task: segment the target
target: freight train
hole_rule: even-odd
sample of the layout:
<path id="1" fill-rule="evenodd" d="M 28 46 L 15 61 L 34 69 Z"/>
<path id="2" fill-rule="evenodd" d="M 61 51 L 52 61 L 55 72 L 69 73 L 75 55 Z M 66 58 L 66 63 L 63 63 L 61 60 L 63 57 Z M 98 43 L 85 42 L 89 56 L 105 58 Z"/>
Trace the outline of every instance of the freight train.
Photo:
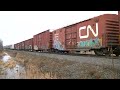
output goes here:
<path id="1" fill-rule="evenodd" d="M 119 57 L 120 53 L 120 23 L 119 21 L 120 17 L 120 13 L 119 11 L 118 15 L 114 14 L 105 14 L 95 17 L 91 18 L 87 20 L 83 21 L 70 25 L 60 28 L 51 32 L 50 30 L 46 30 L 35 35 L 31 38 L 18 43 L 14 44 L 14 49 L 17 50 L 23 50 L 34 51 L 38 51 L 45 52 L 43 51 L 52 52 L 71 53 L 85 51 L 94 51 L 96 55 L 110 55 L 110 53 L 112 48 L 114 54 Z"/>

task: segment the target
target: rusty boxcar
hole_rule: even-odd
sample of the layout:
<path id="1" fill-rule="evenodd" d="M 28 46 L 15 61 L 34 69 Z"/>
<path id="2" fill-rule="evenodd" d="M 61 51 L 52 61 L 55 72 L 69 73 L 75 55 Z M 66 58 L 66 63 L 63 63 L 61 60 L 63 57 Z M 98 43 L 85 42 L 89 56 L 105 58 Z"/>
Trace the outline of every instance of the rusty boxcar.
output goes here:
<path id="1" fill-rule="evenodd" d="M 15 43 L 17 44 L 14 44 L 14 48 L 15 50 L 19 50 L 19 43 Z"/>
<path id="2" fill-rule="evenodd" d="M 24 41 L 20 42 L 18 44 L 19 50 L 24 50 Z"/>
<path id="3" fill-rule="evenodd" d="M 14 44 L 14 49 L 17 50 L 17 44 L 18 43 Z"/>
<path id="4" fill-rule="evenodd" d="M 53 37 L 53 47 L 55 51 L 59 51 L 57 50 L 61 51 L 61 52 L 66 50 L 65 45 L 65 28 L 60 28 L 56 30 L 55 29 L 52 33 Z"/>
<path id="5" fill-rule="evenodd" d="M 51 30 L 47 30 L 45 31 L 33 36 L 34 50 L 37 51 L 41 51 L 46 50 L 46 51 L 51 49 L 52 47 L 52 32 L 49 31 Z"/>
<path id="6" fill-rule="evenodd" d="M 25 50 L 30 51 L 34 50 L 33 49 L 33 38 L 31 38 L 29 39 L 24 41 L 25 46 Z"/>
<path id="7" fill-rule="evenodd" d="M 19 50 L 22 50 L 22 42 L 21 42 L 17 45 L 19 45 Z"/>
<path id="8" fill-rule="evenodd" d="M 32 48 L 33 50 L 38 51 L 46 51 L 51 50 L 59 52 L 74 52 L 89 51 L 93 51 L 98 55 L 109 55 L 112 48 L 114 54 L 116 54 L 116 56 L 120 55 L 120 17 L 120 12 L 119 10 L 118 15 L 114 14 L 105 14 L 95 17 L 70 25 L 66 26 L 67 27 L 60 28 L 51 32 L 49 31 L 51 30 L 47 30 L 38 34 L 34 35 L 32 41 L 31 39 L 15 44 L 15 48 L 21 50 L 27 50 Z"/>
<path id="9" fill-rule="evenodd" d="M 20 43 L 21 49 L 21 50 L 25 50 L 25 41 L 23 41 Z"/>
<path id="10" fill-rule="evenodd" d="M 17 44 L 14 44 L 14 48 L 16 51 L 17 47 Z"/>
<path id="11" fill-rule="evenodd" d="M 119 48 L 120 44 L 120 40 L 119 38 L 120 32 L 119 28 L 118 15 L 114 14 L 105 14 L 87 20 L 70 25 L 57 30 L 53 31 L 53 46 L 55 49 L 68 51 L 80 51 L 84 50 L 85 51 L 89 51 L 94 50 L 95 54 L 99 55 L 108 54 L 109 54 L 111 46 L 116 55 L 119 55 L 120 53 L 115 51 L 118 46 Z"/>

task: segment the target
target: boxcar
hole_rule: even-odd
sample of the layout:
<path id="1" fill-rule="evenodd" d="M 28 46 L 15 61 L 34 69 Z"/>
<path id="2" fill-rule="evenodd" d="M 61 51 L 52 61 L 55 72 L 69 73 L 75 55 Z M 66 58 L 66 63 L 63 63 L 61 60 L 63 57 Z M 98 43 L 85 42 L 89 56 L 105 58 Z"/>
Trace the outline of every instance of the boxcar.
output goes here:
<path id="1" fill-rule="evenodd" d="M 55 29 L 52 33 L 53 37 L 53 46 L 52 46 L 54 50 L 54 51 L 58 51 L 63 52 L 67 51 L 66 48 L 65 35 L 65 28 L 63 27 L 64 28 L 60 28 L 56 30 Z"/>
<path id="2" fill-rule="evenodd" d="M 53 46 L 55 49 L 69 51 L 89 51 L 94 50 L 95 54 L 99 55 L 108 54 L 109 54 L 111 46 L 116 56 L 120 54 L 120 52 L 115 52 L 118 51 L 120 44 L 120 37 L 119 39 L 120 32 L 119 28 L 118 15 L 114 14 L 105 14 L 87 20 L 70 25 L 57 30 L 53 31 Z"/>
<path id="3" fill-rule="evenodd" d="M 19 50 L 19 43 L 15 43 L 17 44 L 14 44 L 14 48 L 15 50 Z"/>
<path id="4" fill-rule="evenodd" d="M 22 42 L 20 42 L 19 45 L 19 50 L 22 50 Z"/>
<path id="5" fill-rule="evenodd" d="M 47 51 L 51 49 L 52 47 L 52 32 L 51 34 L 50 30 L 47 30 L 45 31 L 33 36 L 34 50 L 37 51 Z"/>
<path id="6" fill-rule="evenodd" d="M 14 49 L 17 50 L 17 44 L 14 44 Z"/>
<path id="7" fill-rule="evenodd" d="M 24 41 L 25 45 L 25 50 L 30 51 L 34 50 L 33 49 L 33 38 L 31 38 L 29 39 Z"/>
<path id="8" fill-rule="evenodd" d="M 89 51 L 93 51 L 98 55 L 109 55 L 112 49 L 114 54 L 116 54 L 116 56 L 120 55 L 120 17 L 120 12 L 119 10 L 118 15 L 114 14 L 105 14 L 82 21 L 65 27 L 55 30 L 52 32 L 49 31 L 51 30 L 47 30 L 45 31 L 40 33 L 33 36 L 33 39 L 29 39 L 25 41 L 15 44 L 15 49 L 22 50 L 30 50 L 32 49 L 36 51 L 46 51 L 50 50 L 64 52 L 74 52 Z"/>
<path id="9" fill-rule="evenodd" d="M 21 50 L 25 50 L 25 41 L 23 41 L 20 43 L 21 49 Z"/>

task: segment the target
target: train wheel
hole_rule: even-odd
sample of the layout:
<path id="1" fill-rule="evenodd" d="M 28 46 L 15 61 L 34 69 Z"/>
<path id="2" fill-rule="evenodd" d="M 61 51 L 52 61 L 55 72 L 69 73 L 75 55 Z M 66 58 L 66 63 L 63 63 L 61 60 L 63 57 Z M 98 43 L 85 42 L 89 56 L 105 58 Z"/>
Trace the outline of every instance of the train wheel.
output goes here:
<path id="1" fill-rule="evenodd" d="M 111 56 L 111 53 L 106 53 L 105 56 Z"/>
<path id="2" fill-rule="evenodd" d="M 120 54 L 120 46 L 116 48 L 115 48 L 113 52 L 116 56 L 119 56 Z"/>
<path id="3" fill-rule="evenodd" d="M 102 50 L 94 50 L 95 54 L 99 56 L 102 56 L 104 54 Z"/>
<path id="4" fill-rule="evenodd" d="M 118 53 L 115 54 L 118 58 L 119 54 Z"/>
<path id="5" fill-rule="evenodd" d="M 111 52 L 106 49 L 103 49 L 103 54 L 104 52 L 105 56 L 111 56 Z"/>

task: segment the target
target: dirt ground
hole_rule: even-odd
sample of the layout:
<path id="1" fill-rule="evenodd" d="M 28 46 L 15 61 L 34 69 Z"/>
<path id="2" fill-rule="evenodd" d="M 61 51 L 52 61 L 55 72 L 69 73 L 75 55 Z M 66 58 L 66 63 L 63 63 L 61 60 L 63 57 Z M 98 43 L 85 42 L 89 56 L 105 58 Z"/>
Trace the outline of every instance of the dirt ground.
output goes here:
<path id="1" fill-rule="evenodd" d="M 7 53 L 18 63 L 24 67 L 25 67 L 25 73 L 20 73 L 21 75 L 25 75 L 25 79 L 120 79 L 120 70 L 112 67 L 113 66 L 108 66 L 95 64 L 91 64 L 86 62 L 77 62 L 73 60 L 73 61 L 66 60 L 60 59 L 51 58 L 43 56 L 33 55 L 26 52 L 20 51 L 22 52 L 12 51 L 4 51 Z"/>

